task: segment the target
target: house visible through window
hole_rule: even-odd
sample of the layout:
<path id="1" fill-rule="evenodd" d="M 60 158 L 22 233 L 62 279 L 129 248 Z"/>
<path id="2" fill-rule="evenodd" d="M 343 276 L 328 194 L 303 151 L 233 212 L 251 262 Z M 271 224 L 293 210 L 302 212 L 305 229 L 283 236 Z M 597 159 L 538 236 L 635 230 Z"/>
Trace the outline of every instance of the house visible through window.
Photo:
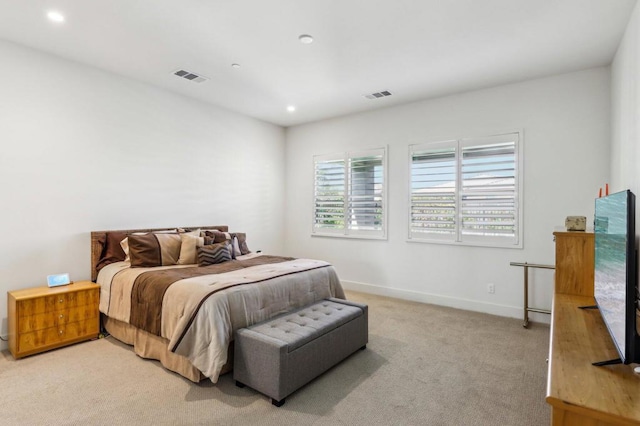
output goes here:
<path id="1" fill-rule="evenodd" d="M 370 238 L 386 238 L 386 220 L 385 216 L 386 196 L 385 168 L 386 152 L 385 148 L 372 150 L 314 157 L 314 194 L 313 233 L 317 235 L 341 236 Z"/>
<path id="2" fill-rule="evenodd" d="M 522 145 L 520 132 L 480 138 L 464 139 L 414 145 L 410 146 L 410 167 L 411 173 L 410 196 L 409 240 L 507 247 L 522 247 L 522 213 L 520 207 L 521 193 L 521 159 Z"/>

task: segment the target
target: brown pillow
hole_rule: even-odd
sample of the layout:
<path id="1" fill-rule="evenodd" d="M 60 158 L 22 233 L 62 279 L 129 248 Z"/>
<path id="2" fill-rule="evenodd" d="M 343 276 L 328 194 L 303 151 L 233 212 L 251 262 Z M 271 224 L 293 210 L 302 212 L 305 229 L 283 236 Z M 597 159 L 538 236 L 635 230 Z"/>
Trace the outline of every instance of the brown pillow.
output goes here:
<path id="1" fill-rule="evenodd" d="M 129 254 L 131 262 L 131 267 L 150 267 L 171 265 L 176 264 L 179 258 L 181 246 L 181 238 L 179 234 L 159 233 L 150 233 L 143 235 L 128 235 Z"/>
<path id="2" fill-rule="evenodd" d="M 229 245 L 225 242 L 221 242 L 223 243 L 219 243 L 197 247 L 197 254 L 198 262 L 199 266 L 204 266 L 226 262 L 231 260 L 231 254 L 229 249 Z"/>
<path id="3" fill-rule="evenodd" d="M 218 243 L 225 242 L 227 238 L 224 232 L 223 232 L 216 230 L 208 230 L 204 231 L 204 236 L 213 238 L 214 242 L 214 243 Z"/>
<path id="4" fill-rule="evenodd" d="M 127 237 L 127 232 L 106 232 L 106 237 L 101 256 L 96 266 L 98 273 L 101 269 L 109 264 L 125 260 L 125 254 L 120 244 L 123 239 Z"/>

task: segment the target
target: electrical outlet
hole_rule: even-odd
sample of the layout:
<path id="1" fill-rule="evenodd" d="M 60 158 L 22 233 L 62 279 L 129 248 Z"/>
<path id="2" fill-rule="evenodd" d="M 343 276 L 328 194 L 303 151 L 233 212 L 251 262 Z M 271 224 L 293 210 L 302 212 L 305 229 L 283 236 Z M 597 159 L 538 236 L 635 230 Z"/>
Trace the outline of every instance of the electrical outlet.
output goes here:
<path id="1" fill-rule="evenodd" d="M 487 292 L 491 294 L 494 294 L 495 292 L 495 285 L 492 283 L 491 283 L 487 285 Z"/>

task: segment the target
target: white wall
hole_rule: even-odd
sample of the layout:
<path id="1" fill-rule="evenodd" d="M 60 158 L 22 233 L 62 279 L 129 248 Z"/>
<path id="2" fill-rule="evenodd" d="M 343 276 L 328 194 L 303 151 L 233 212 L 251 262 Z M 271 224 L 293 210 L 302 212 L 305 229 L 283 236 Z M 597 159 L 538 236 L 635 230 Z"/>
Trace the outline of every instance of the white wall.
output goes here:
<path id="1" fill-rule="evenodd" d="M 554 246 L 552 238 L 554 227 L 563 225 L 566 215 L 584 215 L 592 223 L 594 198 L 609 176 L 610 100 L 610 76 L 608 67 L 588 70 L 373 111 L 287 129 L 286 152 L 286 252 L 291 255 L 325 259 L 333 263 L 347 288 L 521 318 L 523 269 L 508 265 L 512 260 L 554 264 Z M 524 129 L 524 248 L 520 250 L 425 244 L 407 242 L 408 144 L 454 137 L 481 136 L 512 129 Z M 311 237 L 312 199 L 312 155 L 388 145 L 389 183 L 389 241 L 376 241 Z M 532 305 L 549 308 L 551 303 L 553 271 L 539 270 L 532 273 Z M 495 283 L 495 294 L 487 294 L 487 283 Z M 548 321 L 548 316 L 538 315 L 534 319 Z"/>
<path id="2" fill-rule="evenodd" d="M 284 129 L 89 67 L 0 41 L 0 183 L 2 242 L 0 246 L 0 292 L 46 284 L 46 274 L 68 272 L 75 281 L 90 279 L 90 232 L 94 230 L 226 224 L 233 230 L 247 232 L 249 248 L 282 253 L 284 178 Z M 6 303 L 0 303 L 0 335 L 7 335 Z"/>
<path id="3" fill-rule="evenodd" d="M 639 141 L 640 131 L 640 87 L 638 80 L 640 73 L 640 5 L 636 5 L 611 67 L 612 138 L 611 149 L 611 178 L 613 190 L 617 191 L 627 189 L 631 189 L 640 198 L 640 173 L 639 169 L 640 159 Z M 636 209 L 639 214 L 640 209 Z"/>

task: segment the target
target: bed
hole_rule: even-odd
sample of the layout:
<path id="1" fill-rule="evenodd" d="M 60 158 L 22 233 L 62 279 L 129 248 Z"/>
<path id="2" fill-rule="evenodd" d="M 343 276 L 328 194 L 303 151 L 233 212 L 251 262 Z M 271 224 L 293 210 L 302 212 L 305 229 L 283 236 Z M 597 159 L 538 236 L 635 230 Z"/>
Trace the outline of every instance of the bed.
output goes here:
<path id="1" fill-rule="evenodd" d="M 101 231 L 91 232 L 91 257 L 92 279 L 101 285 L 100 309 L 103 327 L 115 338 L 134 347 L 135 353 L 144 358 L 159 360 L 165 368 L 175 372 L 194 382 L 207 378 L 216 383 L 220 375 L 231 370 L 233 352 L 233 333 L 237 330 L 328 297 L 346 298 L 334 268 L 326 262 L 310 259 L 298 259 L 249 252 L 245 234 L 228 232 L 228 226 L 201 226 L 186 228 L 167 228 Z M 204 248 L 222 246 L 235 253 L 233 260 L 211 263 L 193 263 L 206 257 L 193 257 L 196 252 L 192 243 L 195 238 L 198 242 L 198 255 L 209 253 Z M 208 235 L 225 235 L 229 244 L 213 243 L 213 237 L 204 237 Z M 114 250 L 120 250 L 122 237 L 125 237 L 126 261 L 120 252 L 114 256 Z M 150 252 L 158 259 L 145 262 L 140 260 Z M 158 246 L 150 250 L 144 241 L 151 241 Z"/>

